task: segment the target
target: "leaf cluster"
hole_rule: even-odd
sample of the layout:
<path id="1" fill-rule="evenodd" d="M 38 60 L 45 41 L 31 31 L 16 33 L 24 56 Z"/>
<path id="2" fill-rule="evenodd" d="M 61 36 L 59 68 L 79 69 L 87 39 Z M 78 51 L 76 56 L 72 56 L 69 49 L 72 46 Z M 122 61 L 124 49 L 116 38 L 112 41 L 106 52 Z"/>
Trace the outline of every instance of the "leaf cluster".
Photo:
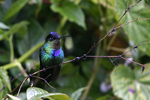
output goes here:
<path id="1" fill-rule="evenodd" d="M 62 45 L 65 55 L 64 62 L 85 54 L 89 50 L 92 45 L 98 41 L 110 31 L 118 21 L 127 8 L 134 4 L 139 0 L 63 0 L 6 0 L 4 1 L 0 1 L 0 68 L 0 99 L 4 98 L 11 90 L 18 86 L 28 74 L 39 70 L 39 59 L 38 57 L 39 49 L 44 43 L 44 39 L 50 32 L 54 31 L 60 34 L 61 36 L 70 34 L 72 36 L 69 38 L 62 39 Z M 16 100 L 20 98 L 22 100 L 31 99 L 38 99 L 43 98 L 53 100 L 71 100 L 69 99 L 76 100 L 85 98 L 91 100 L 108 100 L 113 99 L 117 100 L 121 99 L 136 100 L 147 100 L 149 97 L 150 90 L 149 88 L 150 84 L 148 80 L 150 73 L 148 70 L 141 74 L 141 67 L 121 59 L 116 71 L 115 66 L 116 64 L 116 60 L 105 58 L 87 58 L 86 60 L 82 60 L 71 63 L 62 64 L 61 74 L 59 78 L 56 82 L 51 84 L 55 89 L 48 87 L 44 91 L 44 84 L 34 77 L 34 81 L 37 87 L 29 87 L 29 79 L 22 87 L 19 98 L 16 97 L 17 91 L 14 91 L 12 95 L 7 95 L 12 99 Z M 110 56 L 122 54 L 142 41 L 146 39 L 149 41 L 150 37 L 149 33 L 150 29 L 150 20 L 139 20 L 128 24 L 116 30 L 96 46 L 90 53 L 90 55 L 100 56 L 101 55 L 108 55 Z M 144 0 L 141 0 L 137 5 L 126 14 L 118 25 L 121 25 L 136 19 L 140 16 L 141 19 L 145 18 L 149 18 L 150 12 L 150 3 Z M 132 57 L 137 62 L 144 64 L 148 64 L 150 61 L 150 45 L 143 45 L 134 50 L 124 55 L 126 58 Z M 82 98 L 81 96 L 83 91 L 85 91 Z M 10 79 L 17 79 L 12 82 Z"/>

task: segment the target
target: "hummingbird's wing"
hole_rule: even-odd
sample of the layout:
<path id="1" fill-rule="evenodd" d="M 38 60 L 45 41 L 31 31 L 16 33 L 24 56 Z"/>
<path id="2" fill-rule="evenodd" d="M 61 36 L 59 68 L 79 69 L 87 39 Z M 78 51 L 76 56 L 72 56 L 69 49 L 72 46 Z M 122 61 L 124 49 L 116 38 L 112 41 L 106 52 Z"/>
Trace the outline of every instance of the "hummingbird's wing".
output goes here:
<path id="1" fill-rule="evenodd" d="M 41 55 L 41 49 L 40 47 L 39 54 L 40 66 L 40 70 L 44 68 L 43 64 L 42 66 Z M 40 77 L 43 78 L 43 72 L 44 71 L 40 72 Z"/>

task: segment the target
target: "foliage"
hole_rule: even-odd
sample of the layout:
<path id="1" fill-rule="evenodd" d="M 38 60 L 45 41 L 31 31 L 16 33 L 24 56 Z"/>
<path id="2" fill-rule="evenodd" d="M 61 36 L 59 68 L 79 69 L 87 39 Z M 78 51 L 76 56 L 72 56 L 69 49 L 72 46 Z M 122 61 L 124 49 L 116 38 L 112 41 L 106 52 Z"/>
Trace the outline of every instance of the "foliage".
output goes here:
<path id="1" fill-rule="evenodd" d="M 128 67 L 121 65 L 119 66 L 118 67 L 117 72 L 111 74 L 111 78 L 112 82 L 113 90 L 116 96 L 117 95 L 119 97 L 130 100 L 147 100 L 149 98 L 150 84 L 149 79 L 150 73 L 149 71 L 145 71 L 141 76 L 141 70 L 138 69 L 140 68 L 137 68 L 133 71 Z"/>
<path id="2" fill-rule="evenodd" d="M 32 97 L 32 100 L 36 100 L 41 98 L 44 97 L 44 99 L 48 98 L 48 99 L 52 100 L 50 99 L 55 100 L 71 100 L 67 95 L 60 93 L 49 93 L 46 91 L 42 89 L 34 87 L 30 87 L 29 89 L 28 87 L 26 94 L 27 92 L 27 100 L 30 100 Z"/>
<path id="3" fill-rule="evenodd" d="M 86 60 L 80 60 L 70 63 L 63 64 L 61 70 L 61 74 L 56 82 L 50 84 L 57 89 L 54 89 L 48 86 L 45 91 L 44 83 L 37 78 L 33 78 L 36 87 L 29 87 L 29 79 L 23 85 L 19 97 L 16 98 L 17 90 L 10 95 L 9 92 L 19 85 L 28 74 L 38 71 L 40 66 L 38 57 L 39 53 L 39 49 L 44 43 L 45 37 L 52 31 L 58 32 L 61 36 L 69 34 L 72 37 L 63 39 L 61 41 L 65 56 L 64 62 L 87 53 L 93 44 L 96 43 L 111 30 L 128 7 L 134 5 L 138 0 L 62 0 L 22 0 L 24 1 L 16 0 L 7 0 L 3 1 L 0 1 L 0 69 L 0 99 L 1 99 L 8 95 L 12 99 L 16 100 L 36 99 L 44 98 L 52 100 L 60 100 L 64 98 L 67 100 L 76 100 L 80 99 L 93 100 L 110 100 L 108 99 L 118 100 L 123 99 L 134 100 L 138 99 L 143 100 L 148 100 L 150 92 L 149 87 L 150 84 L 148 79 L 150 74 L 149 70 L 147 69 L 142 73 L 141 67 L 136 64 L 122 60 L 117 68 L 115 68 L 116 63 L 114 59 L 111 60 L 107 58 L 86 58 Z M 149 18 L 150 10 L 150 3 L 145 0 L 142 0 L 128 12 L 127 12 L 119 24 L 120 25 L 127 23 L 138 18 L 141 19 L 128 24 L 118 29 L 107 37 L 94 48 L 89 54 L 97 56 L 107 55 L 111 56 L 116 55 L 120 55 L 145 40 L 150 40 L 149 30 L 150 32 L 150 20 L 142 20 L 142 18 Z M 131 57 L 135 61 L 142 64 L 149 64 L 150 48 L 150 44 L 145 44 L 123 55 L 126 57 Z M 12 82 L 8 79 L 12 79 L 15 78 L 16 80 Z"/>

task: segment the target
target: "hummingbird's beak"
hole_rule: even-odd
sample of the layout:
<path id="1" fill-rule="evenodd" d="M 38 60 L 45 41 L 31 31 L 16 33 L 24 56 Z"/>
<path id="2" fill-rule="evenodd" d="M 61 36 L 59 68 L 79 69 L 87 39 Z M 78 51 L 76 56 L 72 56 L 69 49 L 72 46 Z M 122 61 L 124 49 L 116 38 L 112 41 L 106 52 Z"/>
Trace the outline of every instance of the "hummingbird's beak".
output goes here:
<path id="1" fill-rule="evenodd" d="M 70 37 L 70 35 L 66 35 L 68 36 L 62 36 L 59 38 L 57 39 L 65 38 L 66 37 Z"/>

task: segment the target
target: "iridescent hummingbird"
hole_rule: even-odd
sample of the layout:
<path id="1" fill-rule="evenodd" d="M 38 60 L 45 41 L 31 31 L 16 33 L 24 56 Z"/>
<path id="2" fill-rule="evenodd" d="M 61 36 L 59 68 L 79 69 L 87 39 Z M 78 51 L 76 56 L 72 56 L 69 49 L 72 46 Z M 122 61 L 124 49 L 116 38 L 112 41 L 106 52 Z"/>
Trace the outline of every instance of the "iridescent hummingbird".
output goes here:
<path id="1" fill-rule="evenodd" d="M 58 77 L 60 73 L 61 66 L 59 64 L 63 61 L 64 57 L 64 53 L 60 45 L 60 39 L 63 37 L 68 37 L 66 36 L 62 36 L 61 38 L 59 34 L 55 32 L 51 32 L 46 38 L 44 45 L 42 46 L 39 53 L 40 63 L 40 69 L 46 68 L 51 66 L 58 65 L 58 66 L 53 67 L 47 70 L 40 72 L 40 77 L 44 78 L 47 82 L 51 82 L 51 83 L 57 80 Z"/>

